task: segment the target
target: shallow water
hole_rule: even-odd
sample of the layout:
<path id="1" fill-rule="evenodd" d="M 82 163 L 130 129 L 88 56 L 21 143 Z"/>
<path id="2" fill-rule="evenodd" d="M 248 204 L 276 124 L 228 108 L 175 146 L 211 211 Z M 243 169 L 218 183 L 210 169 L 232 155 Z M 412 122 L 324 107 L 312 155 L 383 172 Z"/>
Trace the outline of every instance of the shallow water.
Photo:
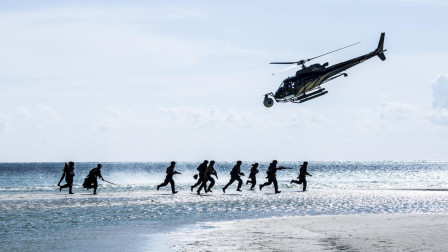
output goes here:
<path id="1" fill-rule="evenodd" d="M 80 187 L 85 176 L 95 163 L 76 163 L 75 168 L 75 195 L 68 195 L 67 191 L 59 192 L 56 186 L 62 173 L 63 163 L 0 164 L 0 238 L 1 250 L 46 250 L 50 251 L 69 250 L 108 250 L 117 251 L 121 250 L 143 251 L 160 245 L 160 236 L 153 235 L 198 222 L 254 218 L 276 216 L 333 215 L 394 213 L 446 213 L 448 208 L 448 191 L 440 190 L 448 188 L 448 162 L 311 162 L 308 170 L 313 176 L 308 178 L 308 192 L 300 192 L 301 187 L 288 184 L 291 179 L 297 177 L 300 162 L 280 163 L 297 169 L 277 172 L 281 194 L 274 194 L 271 186 L 255 191 L 236 192 L 236 183 L 223 194 L 220 188 L 228 181 L 234 163 L 218 162 L 216 166 L 219 177 L 213 193 L 201 197 L 189 191 L 189 186 L 195 182 L 192 177 L 199 163 L 180 163 L 175 168 L 184 174 L 175 176 L 176 186 L 180 192 L 172 196 L 168 186 L 156 192 L 155 186 L 163 181 L 168 163 L 104 163 L 102 171 L 104 178 L 118 184 L 114 186 L 100 181 L 99 194 L 95 196 Z M 257 183 L 263 183 L 267 164 L 261 164 Z M 246 162 L 242 169 L 247 175 L 251 162 Z M 408 189 L 432 189 L 431 191 Z"/>
<path id="2" fill-rule="evenodd" d="M 310 163 L 308 170 L 315 177 L 307 177 L 313 188 L 353 188 L 357 189 L 400 188 L 441 188 L 448 187 L 448 162 L 440 162 L 423 161 L 419 162 L 314 162 Z M 0 194 L 27 193 L 53 193 L 62 173 L 64 163 L 0 163 Z M 116 186 L 102 182 L 101 190 L 106 192 L 141 191 L 152 190 L 165 179 L 165 170 L 169 163 L 103 163 L 102 172 L 105 179 L 120 185 Z M 194 183 L 193 175 L 197 173 L 196 169 L 199 163 L 195 162 L 185 162 L 176 164 L 176 169 L 184 174 L 174 176 L 177 186 L 180 190 L 188 189 L 190 184 Z M 283 188 L 291 179 L 297 177 L 301 162 L 285 162 L 278 164 L 295 169 L 278 171 L 277 178 Z M 76 163 L 75 168 L 74 188 L 78 191 L 82 191 L 82 183 L 89 170 L 96 167 L 96 163 Z M 215 166 L 219 176 L 218 185 L 227 183 L 230 177 L 229 172 L 235 164 L 234 162 L 218 162 Z M 263 182 L 268 163 L 260 163 L 260 172 L 257 176 L 258 181 Z M 243 162 L 242 171 L 248 175 L 252 162 Z"/>

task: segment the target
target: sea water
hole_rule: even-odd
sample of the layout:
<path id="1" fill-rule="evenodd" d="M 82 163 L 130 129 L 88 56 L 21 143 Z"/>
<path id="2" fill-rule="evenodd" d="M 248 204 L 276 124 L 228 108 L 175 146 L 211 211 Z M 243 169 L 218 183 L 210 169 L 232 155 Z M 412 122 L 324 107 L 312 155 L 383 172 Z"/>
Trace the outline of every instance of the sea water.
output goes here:
<path id="1" fill-rule="evenodd" d="M 0 163 L 0 251 L 6 251 L 99 251 L 152 251 L 168 249 L 170 245 L 162 234 L 200 222 L 283 216 L 375 214 L 386 213 L 448 213 L 448 162 L 421 161 L 417 162 L 309 162 L 308 171 L 313 177 L 307 177 L 308 187 L 307 192 L 301 192 L 301 186 L 289 182 L 298 176 L 298 169 L 302 162 L 282 162 L 278 164 L 294 169 L 277 171 L 277 177 L 282 194 L 274 194 L 273 185 L 250 192 L 244 182 L 243 192 L 236 192 L 237 181 L 224 194 L 221 189 L 230 179 L 230 171 L 236 162 L 218 162 L 214 165 L 219 177 L 212 193 L 200 195 L 190 191 L 190 186 L 196 182 L 193 177 L 200 162 L 179 162 L 175 169 L 183 174 L 173 176 L 179 193 L 172 196 L 169 185 L 156 191 L 156 186 L 164 181 L 166 169 L 170 163 L 103 163 L 102 174 L 105 179 L 118 185 L 99 181 L 98 195 L 92 195 L 92 190 L 83 189 L 82 184 L 89 170 L 96 167 L 96 163 L 75 163 L 74 195 L 69 195 L 66 188 L 60 193 L 57 184 L 62 174 L 64 163 Z M 268 163 L 260 163 L 257 184 L 264 183 Z M 252 162 L 244 161 L 242 171 L 246 173 L 245 182 Z"/>

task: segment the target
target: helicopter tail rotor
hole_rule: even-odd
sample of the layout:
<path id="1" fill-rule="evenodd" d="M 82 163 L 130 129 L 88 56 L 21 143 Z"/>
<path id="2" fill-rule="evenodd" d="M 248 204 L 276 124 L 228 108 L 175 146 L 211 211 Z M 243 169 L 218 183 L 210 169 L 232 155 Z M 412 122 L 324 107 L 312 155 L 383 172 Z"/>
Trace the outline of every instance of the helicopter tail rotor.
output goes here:
<path id="1" fill-rule="evenodd" d="M 383 62 L 386 58 L 384 54 L 385 51 L 388 51 L 383 49 L 384 45 L 384 43 L 385 33 L 383 33 L 385 32 L 381 33 L 381 35 L 377 49 L 375 51 L 380 59 L 381 59 Z"/>

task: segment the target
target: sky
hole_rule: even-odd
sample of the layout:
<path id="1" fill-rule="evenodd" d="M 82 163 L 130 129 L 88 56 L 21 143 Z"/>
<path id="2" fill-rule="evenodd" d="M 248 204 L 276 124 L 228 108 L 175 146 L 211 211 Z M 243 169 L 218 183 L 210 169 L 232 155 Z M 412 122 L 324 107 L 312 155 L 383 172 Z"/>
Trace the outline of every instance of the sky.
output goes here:
<path id="1" fill-rule="evenodd" d="M 271 1 L 0 1 L 0 162 L 89 161 L 195 161 L 204 159 L 269 161 L 273 159 L 292 161 L 448 160 L 448 1 L 399 0 Z M 323 85 L 329 94 L 302 104 L 275 104 L 270 109 L 263 106 L 264 94 L 275 91 L 284 78 L 295 74 L 296 69 L 273 75 L 283 66 L 269 65 L 273 61 L 296 61 L 313 57 L 359 41 L 357 45 L 317 59 L 313 62 L 335 64 L 370 52 L 376 48 L 381 32 L 385 32 L 386 62 L 375 57 L 346 71 L 349 77 L 337 79 Z"/>

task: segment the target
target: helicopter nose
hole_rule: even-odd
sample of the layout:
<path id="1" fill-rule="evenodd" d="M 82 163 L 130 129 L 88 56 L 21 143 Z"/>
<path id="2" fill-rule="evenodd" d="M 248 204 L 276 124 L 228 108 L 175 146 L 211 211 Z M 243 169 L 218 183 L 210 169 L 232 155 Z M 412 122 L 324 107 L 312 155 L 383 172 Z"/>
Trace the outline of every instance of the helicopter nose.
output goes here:
<path id="1" fill-rule="evenodd" d="M 279 99 L 283 98 L 281 92 L 277 91 L 276 93 L 275 91 L 274 98 Z"/>

